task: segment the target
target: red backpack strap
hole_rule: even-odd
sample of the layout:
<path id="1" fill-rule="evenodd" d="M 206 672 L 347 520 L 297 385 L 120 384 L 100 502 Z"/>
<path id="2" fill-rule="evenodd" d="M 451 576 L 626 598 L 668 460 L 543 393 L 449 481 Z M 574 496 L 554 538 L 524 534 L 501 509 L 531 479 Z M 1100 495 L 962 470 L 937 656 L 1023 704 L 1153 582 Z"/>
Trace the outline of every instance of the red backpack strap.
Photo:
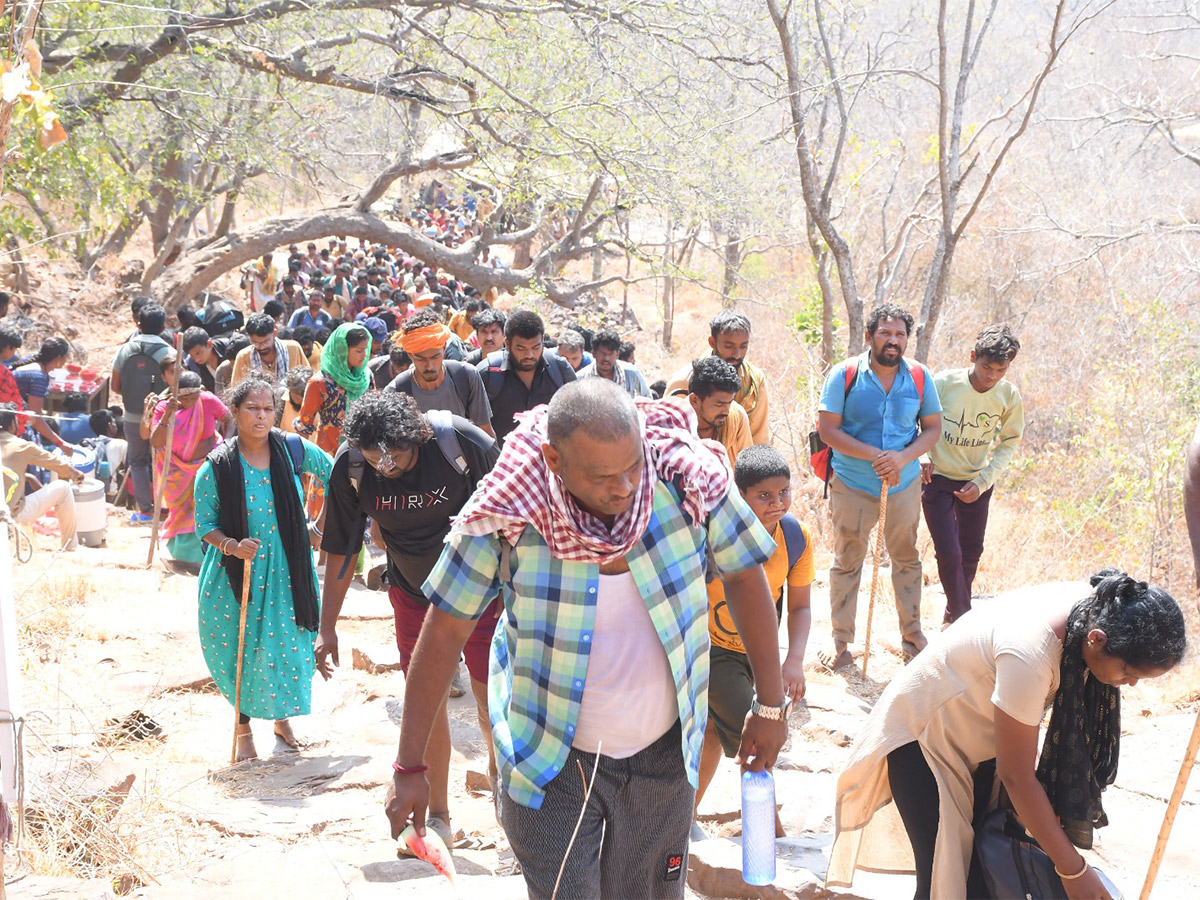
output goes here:
<path id="1" fill-rule="evenodd" d="M 911 376 L 914 382 L 918 395 L 919 403 L 923 404 L 923 399 L 926 377 L 926 369 L 920 362 L 912 362 L 909 367 Z"/>
<path id="2" fill-rule="evenodd" d="M 847 361 L 845 369 L 845 382 L 844 389 L 845 395 L 848 395 L 852 387 L 857 374 L 857 357 Z"/>

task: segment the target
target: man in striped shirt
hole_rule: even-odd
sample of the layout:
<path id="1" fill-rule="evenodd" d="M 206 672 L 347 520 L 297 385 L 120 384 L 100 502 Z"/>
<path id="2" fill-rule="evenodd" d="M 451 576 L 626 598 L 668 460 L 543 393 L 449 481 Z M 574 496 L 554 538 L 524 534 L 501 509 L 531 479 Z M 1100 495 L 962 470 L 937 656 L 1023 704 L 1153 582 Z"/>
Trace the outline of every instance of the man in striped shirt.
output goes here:
<path id="1" fill-rule="evenodd" d="M 706 567 L 711 566 L 724 582 L 728 605 L 745 644 L 761 702 L 745 726 L 739 758 L 751 770 L 772 766 L 786 737 L 786 716 L 774 610 L 762 566 L 776 547 L 735 488 L 723 449 L 694 436 L 688 411 L 669 401 L 635 403 L 619 386 L 598 377 L 566 385 L 511 432 L 495 468 L 461 513 L 423 590 L 432 603 L 409 670 L 401 738 L 387 811 L 395 837 L 410 818 L 421 834 L 429 795 L 422 757 L 435 711 L 451 680 L 459 651 L 492 597 L 503 591 L 505 609 L 493 640 L 489 700 L 493 742 L 500 772 L 499 814 L 533 898 L 558 897 L 682 897 L 693 799 L 707 712 L 708 657 Z M 579 769 L 590 774 L 592 799 L 569 855 L 567 849 L 584 799 Z"/>

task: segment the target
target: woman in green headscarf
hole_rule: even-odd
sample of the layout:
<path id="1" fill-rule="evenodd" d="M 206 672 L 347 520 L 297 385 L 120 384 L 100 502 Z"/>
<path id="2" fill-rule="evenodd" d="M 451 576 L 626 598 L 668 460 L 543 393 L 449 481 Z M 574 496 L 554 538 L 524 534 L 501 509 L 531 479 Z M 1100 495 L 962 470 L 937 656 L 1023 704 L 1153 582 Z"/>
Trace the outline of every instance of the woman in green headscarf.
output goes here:
<path id="1" fill-rule="evenodd" d="M 339 325 L 323 348 L 319 371 L 308 381 L 300 411 L 295 421 L 295 432 L 311 440 L 331 455 L 335 454 L 340 443 L 342 427 L 348 406 L 364 394 L 370 383 L 370 372 L 367 363 L 371 348 L 371 335 L 365 327 L 354 322 Z"/>

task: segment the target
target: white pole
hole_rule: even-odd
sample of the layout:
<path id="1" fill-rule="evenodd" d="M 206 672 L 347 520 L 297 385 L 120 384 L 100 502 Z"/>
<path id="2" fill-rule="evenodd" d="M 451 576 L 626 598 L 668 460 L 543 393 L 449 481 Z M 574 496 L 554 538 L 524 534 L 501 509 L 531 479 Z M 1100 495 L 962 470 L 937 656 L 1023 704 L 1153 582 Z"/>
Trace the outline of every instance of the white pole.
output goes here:
<path id="1" fill-rule="evenodd" d="M 17 730 L 16 720 L 22 716 L 19 676 L 20 672 L 14 604 L 11 543 L 7 524 L 0 522 L 0 791 L 10 806 L 16 808 L 18 764 L 15 754 Z"/>

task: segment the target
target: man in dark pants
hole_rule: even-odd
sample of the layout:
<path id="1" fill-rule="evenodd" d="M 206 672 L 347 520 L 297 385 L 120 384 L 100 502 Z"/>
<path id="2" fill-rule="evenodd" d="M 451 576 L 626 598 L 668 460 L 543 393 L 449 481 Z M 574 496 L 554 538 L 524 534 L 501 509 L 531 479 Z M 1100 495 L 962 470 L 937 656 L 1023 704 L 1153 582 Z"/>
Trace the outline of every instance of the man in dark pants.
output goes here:
<path id="1" fill-rule="evenodd" d="M 512 432 L 484 491 L 477 491 L 457 518 L 424 589 L 431 605 L 409 670 L 400 743 L 386 812 L 395 838 L 409 821 L 423 835 L 430 788 L 425 777 L 427 739 L 464 643 L 497 591 L 503 589 L 505 606 L 492 650 L 489 689 L 492 737 L 500 774 L 499 815 L 533 898 L 683 898 L 686 878 L 688 836 L 705 723 L 708 653 L 705 545 L 726 591 L 726 599 L 754 673 L 758 696 L 743 729 L 739 760 L 753 771 L 772 766 L 787 735 L 786 712 L 773 603 L 762 567 L 776 546 L 735 488 L 721 449 L 701 442 L 690 430 L 686 412 L 670 400 L 637 409 L 632 398 L 612 382 L 596 378 L 569 384 Z M 568 853 L 584 799 L 580 770 L 591 784 L 590 802 Z"/>
<path id="2" fill-rule="evenodd" d="M 318 670 L 327 680 L 338 663 L 336 625 L 363 543 L 363 531 L 368 516 L 378 525 L 388 562 L 389 599 L 394 609 L 397 645 L 402 669 L 407 673 L 420 629 L 430 607 L 421 587 L 438 559 L 450 524 L 481 479 L 490 471 L 499 453 L 494 440 L 463 418 L 446 416 L 454 433 L 454 455 L 466 465 L 463 473 L 448 456 L 443 441 L 409 395 L 371 391 L 350 407 L 343 427 L 344 444 L 335 457 L 329 481 L 321 548 L 327 552 L 320 630 L 314 652 Z M 425 754 L 430 766 L 431 797 L 429 823 L 447 843 L 451 835 L 448 783 L 451 744 L 444 690 Z M 487 690 L 489 649 L 497 618 L 498 589 L 466 644 L 465 653 L 482 732 L 488 737 Z"/>
<path id="3" fill-rule="evenodd" d="M 994 480 L 1013 458 L 1024 429 L 1023 406 L 1018 389 L 1004 378 L 1021 345 L 1007 325 L 994 325 L 982 330 L 970 355 L 972 367 L 939 372 L 934 380 L 942 407 L 941 436 L 921 464 L 923 513 L 934 545 L 939 575 L 947 600 L 944 623 L 951 623 L 971 609 L 972 586 L 982 552 Z"/>
<path id="4" fill-rule="evenodd" d="M 117 353 L 113 363 L 110 384 L 112 391 L 121 394 L 124 407 L 124 434 L 128 445 L 127 461 L 138 510 L 131 517 L 131 524 L 147 524 L 151 521 L 154 502 L 151 449 L 148 439 L 142 437 L 141 427 L 145 397 L 166 387 L 166 382 L 162 375 L 161 360 L 173 351 L 162 335 L 165 327 L 166 315 L 162 307 L 150 302 L 140 308 L 138 315 L 139 333 L 130 339 Z"/>

